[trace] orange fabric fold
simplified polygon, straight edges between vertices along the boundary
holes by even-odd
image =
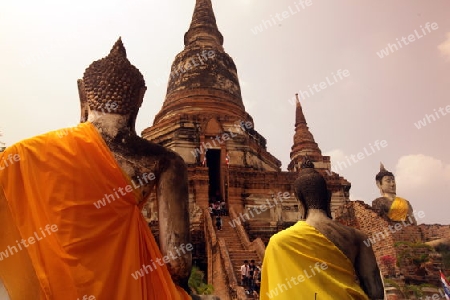
[[[7,205],[0,215],[9,214],[22,240],[3,239],[0,243],[0,255],[4,252],[0,266],[0,273],[11,296],[15,294],[16,284],[12,284],[10,274],[14,273],[5,262],[21,255],[28,255],[35,273],[28,275],[37,277],[41,295],[34,299],[86,299],[106,300],[115,299],[149,300],[174,299],[191,299],[184,290],[174,284],[165,265],[158,265],[154,268],[142,268],[153,265],[158,258],[162,261],[162,255],[146,222],[137,204],[139,195],[135,190],[124,189],[132,183],[117,164],[108,148],[94,126],[89,123],[84,123],[63,132],[56,131],[25,140],[6,149],[0,157],[0,187],[3,191]],[[99,200],[107,199],[106,195],[110,195],[104,206],[94,206]]]

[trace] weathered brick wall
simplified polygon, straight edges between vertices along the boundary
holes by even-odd
[[[423,235],[425,241],[430,241],[442,238],[450,238],[450,225],[444,225],[434,224],[432,225],[422,224],[418,226],[422,231]]]
[[[391,223],[391,225],[394,231],[392,234],[394,238],[395,241],[409,242],[416,243],[423,242],[424,240],[423,234],[421,229],[419,226],[415,226],[410,224],[406,222],[405,223],[399,222],[397,223]],[[396,226],[401,229],[400,230],[396,230],[395,225]]]
[[[343,205],[336,210],[335,220],[339,222],[344,225],[359,229],[356,218],[355,211],[352,201],[346,201]]]
[[[432,247],[422,243],[398,242],[396,246],[397,256],[401,274],[404,278],[405,282],[409,284],[414,284],[418,285],[426,282],[438,286],[440,282],[439,279],[439,271],[442,267],[442,260],[440,255],[434,251]]]
[[[387,266],[381,262],[381,257],[390,256],[397,260],[396,252],[394,246],[395,240],[389,229],[389,223],[384,219],[378,216],[378,214],[372,210],[370,206],[361,201],[354,201],[355,214],[359,228],[362,231],[372,239],[371,244],[381,271],[383,275],[387,275],[389,271]],[[395,265],[395,274],[399,271]]]
[[[399,262],[399,266],[395,266],[395,273],[403,275],[408,282],[415,283],[425,282],[436,283],[438,270],[442,265],[442,257],[430,247],[423,244],[424,242],[441,238],[450,238],[450,225],[428,225],[424,224],[416,226],[412,225],[407,222],[391,222],[381,217],[368,205],[361,201],[348,201],[337,211],[336,220],[345,225],[359,229],[368,235],[382,274],[387,275],[389,270],[381,261],[381,257],[389,255]],[[421,258],[427,257],[428,261],[417,264],[417,260]]]
[[[339,210],[335,219],[345,225],[353,227],[358,229],[365,233],[370,239],[366,240],[365,246],[366,245],[372,246],[374,252],[380,269],[383,275],[388,275],[388,267],[381,262],[381,257],[389,255],[396,260],[396,252],[394,246],[394,239],[389,230],[389,225],[387,221],[377,215],[377,213],[372,210],[370,206],[361,201],[347,201]],[[395,267],[395,273],[399,271],[397,267]]]

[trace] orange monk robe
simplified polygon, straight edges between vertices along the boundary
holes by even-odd
[[[404,199],[399,197],[396,197],[393,202],[387,215],[389,219],[390,219],[394,221],[405,221],[408,215],[409,207],[407,200]]]
[[[260,294],[260,300],[286,300],[307,299],[330,300],[347,300],[351,299],[368,300],[367,296],[359,285],[352,263],[334,244],[318,231],[304,221],[299,221],[293,226],[272,236],[265,252],[262,268],[262,276]]]
[[[7,231],[0,234],[0,254],[4,252],[0,265],[0,275],[12,299],[46,299],[58,300],[75,299],[92,296],[97,300],[126,299],[136,300],[191,299],[184,290],[174,284],[168,271],[158,247],[137,203],[141,196],[135,189],[127,186],[136,187],[121,170],[109,149],[93,125],[89,123],[83,123],[69,130],[52,132],[23,141],[8,148],[0,156],[0,163],[3,168],[8,161],[8,166],[0,171],[0,208],[0,217],[8,222]],[[11,164],[6,158],[19,154],[20,160]],[[93,204],[102,199],[109,199],[104,206],[98,208]],[[32,298],[26,290],[38,290]],[[11,263],[19,258],[25,258],[17,262],[20,267]],[[142,271],[140,276],[135,272],[146,266]]]

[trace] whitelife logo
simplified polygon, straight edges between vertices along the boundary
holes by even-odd
[[[144,274],[150,274],[148,273],[152,272],[158,268],[158,266],[162,267],[163,266],[171,261],[175,260],[182,256],[184,253],[185,255],[187,250],[189,252],[194,249],[192,243],[187,243],[189,244],[182,244],[178,247],[175,247],[176,256],[175,254],[174,256],[173,250],[167,252],[169,253],[162,258],[156,258],[156,262],[158,265],[155,264],[155,260],[154,262],[152,258],[151,260],[151,265],[144,265],[144,263],[140,269],[141,270],[136,271],[130,275],[136,280],[146,275]],[[182,254],[180,252],[181,250]]]
[[[266,20],[262,20],[260,24],[251,29],[252,33],[256,35],[257,34],[263,32],[264,30],[274,26],[277,24],[277,21],[280,22],[304,10],[308,7],[312,5],[312,0],[300,0],[297,2],[292,3],[294,4],[295,8],[293,8],[290,4],[287,8],[287,9],[280,13],[276,12],[275,17],[272,15],[270,15],[270,19]]]
[[[93,203],[96,208],[99,209],[107,205],[107,202],[110,203],[116,200],[121,198],[121,196],[125,196],[127,193],[131,193],[135,189],[137,189],[145,184],[142,181],[146,184],[155,179],[156,178],[154,174],[155,173],[145,173],[142,175],[142,180],[139,175],[137,178],[139,184],[136,184],[133,179],[131,182],[133,184],[123,187],[119,187],[116,192],[116,189],[113,189],[113,192],[109,194],[105,193],[103,198]]]
[[[434,115],[432,114],[426,114],[424,118],[415,123],[414,124],[417,129],[420,129],[434,122],[438,119],[440,119],[440,116],[436,110],[435,108],[434,111]],[[441,107],[437,110],[441,113],[442,116],[446,116],[449,112],[450,114],[450,105],[447,105],[445,108]]]
[[[9,154],[8,156],[1,161],[0,162],[0,170],[3,170],[9,166],[15,163],[16,162],[20,161],[20,155],[18,154],[13,154],[15,155]]]
[[[95,296],[91,295],[87,296],[89,295],[85,295],[80,299],[81,298],[77,298],[77,300],[96,300]]]
[[[28,247],[32,245],[55,232],[59,229],[58,228],[56,224],[52,225],[48,224],[43,228],[45,229],[39,228],[40,232],[34,232],[33,236],[28,237],[27,239],[23,239],[19,242],[20,241],[16,240],[17,245],[15,246],[9,246],[2,252],[0,252],[0,261],[1,261]]]
[[[306,275],[301,274],[296,277],[291,277],[289,280],[287,277],[285,283],[278,283],[277,287],[265,293],[271,299],[278,296],[280,294],[300,284],[305,281],[305,275],[308,280],[310,278],[311,278],[321,272],[322,270],[326,270],[329,266],[324,262],[316,262],[314,268],[313,266],[309,266],[310,268],[310,272],[306,269],[303,270],[303,273]],[[317,270],[317,274],[316,273],[315,269]]]
[[[387,47],[376,53],[380,58],[383,58],[389,55],[389,54],[399,50],[399,46],[401,48],[400,49],[404,46],[408,45],[413,42],[423,37],[427,35],[427,32],[430,33],[432,28],[432,30],[436,30],[439,28],[437,23],[435,22],[430,24],[428,21],[425,25],[426,31],[421,25],[420,27],[423,34],[424,35],[420,35],[420,33],[416,30],[415,29],[413,34],[409,34],[408,37],[401,36],[403,37],[400,40],[396,37],[397,44],[393,44],[389,43],[388,42]]]
[[[267,204],[263,204],[258,207],[254,207],[248,210],[248,213],[240,213],[240,215],[236,218],[230,221],[229,222],[230,226],[234,228],[241,225],[241,224],[246,222],[246,220],[250,220],[250,219],[255,217],[256,216],[252,213],[255,212],[257,216],[258,215],[267,210],[272,208],[279,204],[278,203],[277,199],[280,200],[280,204],[282,203],[284,199],[289,199],[290,197],[290,193],[288,192],[278,192],[277,197],[272,199],[273,203],[273,205],[269,199],[265,199]],[[249,215],[250,213],[251,217]]]

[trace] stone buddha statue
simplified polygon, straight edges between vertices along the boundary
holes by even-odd
[[[387,171],[381,162],[379,172],[376,176],[376,183],[382,197],[375,199],[372,203],[372,208],[378,211],[379,215],[385,217],[394,222],[407,222],[415,225],[417,224],[413,213],[413,209],[410,203],[405,199],[396,196],[396,186],[395,177],[392,172]]]
[[[163,255],[183,244],[187,245],[190,240],[187,169],[183,159],[176,153],[161,146],[141,138],[135,133],[135,121],[146,90],[145,81],[140,71],[129,62],[126,56],[126,51],[119,37],[108,56],[91,64],[86,70],[82,79],[78,80],[78,87],[81,105],[81,122],[89,121],[96,127],[123,171],[134,181],[143,183],[138,188],[145,203],[156,186],[159,227],[159,246]],[[175,283],[186,289],[191,267],[191,252],[186,252],[176,259],[167,264],[169,270]],[[142,174],[151,174],[155,180],[141,180]]]
[[[321,174],[314,169],[313,163],[306,158],[302,163],[298,178],[294,183],[295,194],[305,209],[306,215],[306,221],[298,221],[295,225],[272,236],[266,249],[262,268],[261,295],[261,300],[269,300],[275,291],[282,291],[280,299],[384,299],[384,288],[373,250],[363,243],[368,238],[364,233],[356,229],[341,224],[331,219],[330,212],[331,195],[327,187],[327,183]]]
[[[92,63],[78,82],[81,104],[81,123],[74,127],[50,132],[26,139],[11,146],[0,154],[0,162],[6,157],[18,157],[21,161],[0,170],[0,220],[3,225],[0,235],[0,250],[7,249],[6,258],[0,256],[0,276],[11,299],[139,299],[152,300],[167,299],[190,300],[188,283],[192,259],[190,239],[187,166],[177,153],[139,137],[135,131],[135,120],[146,89],[143,75],[127,59],[125,48],[119,38],[107,56]],[[141,212],[143,206],[155,190],[159,225],[159,245],[155,240]]]

